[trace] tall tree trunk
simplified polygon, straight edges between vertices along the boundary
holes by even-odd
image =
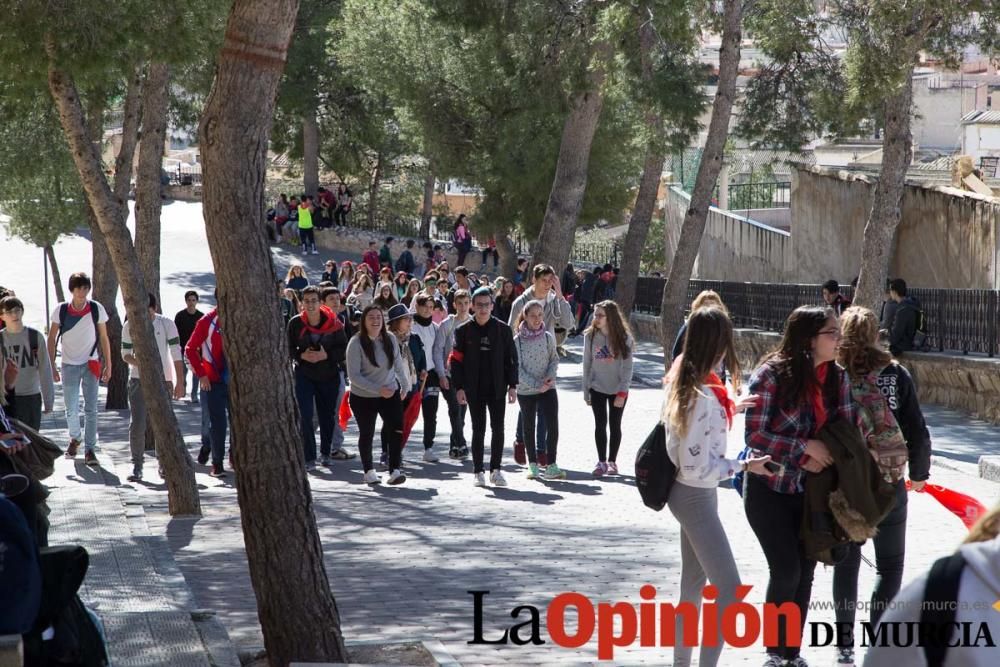
[[[44,247],[45,256],[47,256],[49,265],[52,272],[52,279],[57,301],[61,303],[66,301],[65,295],[62,284],[60,272],[53,246],[49,244]]]
[[[369,187],[368,198],[367,221],[370,229],[374,229],[377,204],[377,198],[382,175],[382,154],[381,151],[377,153]]]
[[[854,303],[876,310],[882,302],[891,262],[895,235],[901,218],[901,208],[907,170],[912,160],[911,110],[912,104],[912,83],[913,71],[911,66],[900,89],[886,100],[884,108],[885,116],[882,163],[870,213],[864,231],[859,281]]]
[[[167,113],[170,73],[169,65],[163,63],[150,63],[142,97],[142,130],[136,179],[135,224],[135,243],[139,264],[147,290],[156,296],[159,304],[162,193],[161,177],[167,120]]]
[[[606,75],[606,59],[611,49],[609,44],[602,41],[591,48],[593,62],[588,62],[587,85],[585,89],[575,94],[570,103],[570,110],[564,124],[555,176],[537,242],[533,249],[532,263],[536,264],[545,263],[554,267],[558,276],[568,262],[575,236],[575,230],[586,188],[591,147],[603,105],[603,86]]]
[[[203,196],[208,240],[216,271],[222,329],[227,332],[225,350],[231,373],[232,444],[235,454],[236,484],[251,580],[257,599],[258,614],[270,665],[283,666],[294,660],[306,662],[346,662],[346,655],[337,606],[326,574],[309,484],[305,476],[300,430],[287,349],[274,286],[275,276],[266,237],[243,232],[248,221],[262,221],[266,156],[277,88],[285,65],[288,44],[299,3],[295,0],[235,0],[232,6],[212,88],[199,129],[205,175]]]
[[[303,115],[303,165],[304,193],[315,197],[319,186],[319,128],[315,109],[312,105]]]
[[[435,175],[431,169],[431,165],[428,165],[428,174],[425,176],[421,220],[421,224],[418,233],[419,238],[426,240],[430,239],[430,227],[433,214],[433,198],[435,186]]]
[[[664,165],[665,155],[660,142],[663,135],[663,124],[661,116],[651,108],[645,113],[645,122],[649,136],[640,184],[625,239],[620,273],[616,289],[616,300],[623,314],[627,318],[633,309],[642,253],[648,235]],[[638,13],[640,54],[643,81],[650,84],[653,74],[653,68],[650,56],[655,48],[655,33],[647,11]]]
[[[719,77],[706,141],[698,169],[689,207],[685,215],[673,257],[667,257],[670,269],[663,293],[661,331],[664,356],[668,367],[674,340],[682,323],[685,309],[688,285],[705,228],[713,190],[723,163],[724,149],[728,136],[731,113],[736,94],[736,86],[740,57],[742,6],[741,0],[724,0],[722,40],[719,59]],[[666,247],[670,249],[669,230],[667,230]]]
[[[500,261],[500,269],[499,274],[509,280],[513,280],[517,267],[518,256],[516,249],[507,229],[500,227],[495,234],[496,246]]]
[[[171,445],[160,447],[159,460],[167,473],[168,509],[171,514],[200,514],[200,504],[192,461],[184,445],[182,435],[170,405],[170,398],[157,370],[162,368],[148,311],[145,289],[131,237],[122,216],[122,202],[117,201],[104,175],[99,154],[90,139],[79,95],[72,77],[59,67],[54,42],[51,36],[46,36],[45,45],[49,59],[48,84],[59,114],[61,124],[90,207],[103,233],[122,288],[137,359],[145,372],[141,374],[142,391],[157,435],[158,442]]]

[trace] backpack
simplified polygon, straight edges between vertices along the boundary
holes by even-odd
[[[875,459],[884,478],[891,483],[897,482],[904,474],[908,459],[908,450],[906,441],[888,404],[878,387],[876,380],[878,373],[870,373],[858,382],[852,383],[852,398],[858,406],[861,430],[866,439],[869,450]]]
[[[661,511],[666,504],[678,470],[667,453],[665,425],[659,421],[637,452],[635,463],[635,473],[636,485],[645,505],[656,511]]]
[[[100,339],[98,328],[99,320],[99,309],[95,306],[93,301],[86,301],[90,306],[90,312],[95,331],[95,342],[89,356],[92,357],[97,350]],[[59,316],[59,331],[57,341],[62,337],[66,322],[68,318],[68,303],[64,303],[60,305]]]
[[[28,333],[29,339],[29,346],[32,359],[37,366],[38,358],[38,352],[40,345],[40,332],[30,327],[25,327]],[[3,343],[2,337],[0,337],[0,362],[6,359],[6,348]]]

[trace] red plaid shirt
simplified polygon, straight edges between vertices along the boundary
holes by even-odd
[[[799,493],[804,491],[805,471],[801,466],[809,459],[805,453],[806,441],[815,436],[817,420],[812,402],[803,396],[797,406],[792,408],[781,408],[777,401],[777,379],[773,362],[767,362],[755,371],[749,383],[749,393],[759,397],[756,407],[747,410],[745,424],[745,443],[752,453],[759,455],[770,455],[772,460],[782,466],[782,471],[774,475],[760,478],[773,490],[782,493]],[[841,374],[837,405],[828,405],[827,410],[831,420],[838,418],[858,423],[847,374],[838,368]]]

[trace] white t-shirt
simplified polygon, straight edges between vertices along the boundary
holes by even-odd
[[[179,335],[175,324],[171,319],[157,313],[152,321],[154,334],[165,381],[172,382],[174,378],[174,361],[182,360],[179,342]],[[125,322],[122,331],[122,357],[128,354],[134,354],[132,337],[130,330],[130,322]],[[139,379],[139,367],[130,364],[130,379]]]
[[[72,314],[72,305],[68,304],[65,326],[61,327],[59,331],[63,365],[82,365],[99,358],[100,351],[98,343],[98,334],[93,322],[92,315],[89,311],[80,317]],[[109,319],[106,311],[100,303],[95,301],[89,301],[90,308],[97,308],[98,316],[98,323],[106,323]],[[63,304],[59,304],[51,314],[51,321],[60,324],[59,314]]]

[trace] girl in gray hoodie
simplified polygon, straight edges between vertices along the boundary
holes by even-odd
[[[528,460],[528,479],[535,479],[539,474],[535,443],[535,422],[540,410],[544,416],[548,456],[548,464],[545,470],[545,477],[551,479],[565,479],[567,474],[556,465],[558,433],[558,402],[555,384],[559,361],[554,334],[547,331],[544,320],[544,306],[541,301],[533,300],[526,304],[516,320],[514,341],[519,366],[517,394],[524,425],[524,437]]]

